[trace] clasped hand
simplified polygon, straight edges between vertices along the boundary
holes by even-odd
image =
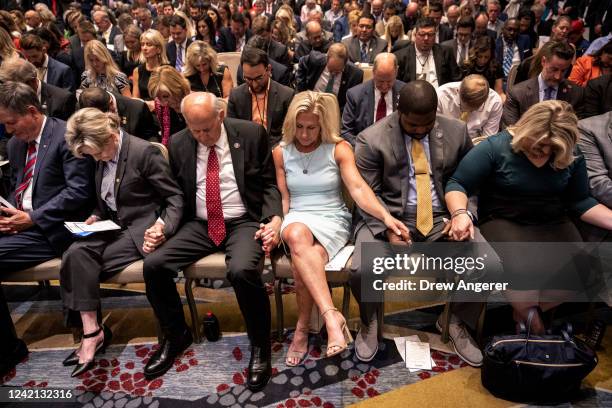
[[[398,220],[390,215],[389,215],[383,219],[383,221],[387,227],[387,236],[389,243],[399,245],[407,245],[411,244],[410,232],[404,223]]]
[[[259,230],[255,233],[254,238],[256,240],[260,239],[262,242],[262,249],[268,257],[271,251],[279,244],[280,240],[280,229],[282,222],[281,218],[277,216],[274,216],[271,221],[266,224],[262,223],[261,222]]]
[[[0,206],[0,216],[0,233],[13,234],[23,231],[33,226],[34,224],[28,212],[23,211],[13,208],[9,208]]]
[[[470,216],[466,213],[462,213],[455,216],[451,218],[451,220],[447,222],[443,230],[443,234],[447,236],[449,240],[458,241],[465,241],[474,238],[474,228],[472,220]]]
[[[146,253],[151,253],[162,244],[167,240],[164,234],[164,225],[160,223],[156,223],[145,231],[144,237],[143,250]]]

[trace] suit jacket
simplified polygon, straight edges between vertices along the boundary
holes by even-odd
[[[539,102],[539,90],[538,77],[535,77],[520,83],[513,87],[509,93],[505,103],[502,119],[502,123],[505,128],[517,122],[522,115],[533,105]],[[559,85],[556,99],[568,102],[573,106],[575,111],[580,111],[583,97],[583,90],[584,89],[564,79]]]
[[[296,77],[296,87],[298,93],[306,90],[313,90],[318,80],[325,68],[327,63],[327,55],[315,51],[310,54],[301,58],[299,62]],[[351,88],[362,83],[363,79],[363,71],[351,63],[347,61],[341,77],[341,83],[337,97],[340,109],[342,111],[346,102],[346,92]]]
[[[117,112],[120,118],[122,128],[128,133],[148,141],[157,140],[159,133],[159,125],[146,103],[139,99],[126,97],[117,93],[113,93],[116,103]]]
[[[283,217],[280,193],[276,185],[275,171],[268,139],[267,133],[263,127],[254,123],[232,118],[226,118],[223,123],[226,131],[238,189],[248,214],[255,221],[266,222],[275,215]],[[172,136],[169,149],[171,169],[184,195],[184,201],[183,222],[194,219],[196,215],[196,184],[197,142],[187,128]]]
[[[93,204],[94,191],[93,174],[93,159],[78,159],[71,154],[65,142],[66,122],[52,117],[47,117],[37,152],[37,158],[32,181],[32,201],[33,209],[30,213],[30,217],[36,226],[40,228],[54,249],[60,253],[72,242],[72,235],[64,226],[65,221],[81,221],[89,215]],[[12,136],[7,145],[7,150],[10,167],[11,183],[9,200],[14,206],[15,202],[14,190],[20,185],[23,179],[28,144]]]
[[[342,125],[341,136],[354,146],[356,137],[359,133],[373,124],[375,119],[375,90],[374,81],[372,79],[348,90],[346,98],[347,100],[342,113]],[[400,90],[406,84],[402,81],[396,80],[392,89],[393,112],[396,110]]]
[[[231,31],[230,27],[224,27],[220,29],[219,38],[216,47],[218,52],[236,52],[236,39]],[[247,29],[245,33],[245,46],[248,41],[252,35],[251,29]]]
[[[267,124],[267,128],[270,146],[274,146],[281,140],[282,134],[282,128],[287,111],[295,93],[293,89],[271,80],[269,89],[268,100],[266,108]],[[250,121],[252,120],[252,96],[246,83],[232,89],[228,101],[228,106],[227,117],[234,118]]]
[[[487,29],[485,33],[480,34],[474,33],[473,37],[475,41],[479,36],[487,35],[490,39],[492,44],[495,44],[498,37],[498,35],[496,31],[489,29]]]
[[[434,44],[432,50],[438,81],[438,85],[442,85],[449,82],[459,81],[461,77],[460,70],[456,63],[456,59],[450,48],[443,47],[438,44]],[[394,52],[397,58],[399,67],[397,78],[405,82],[416,81],[416,51],[415,46],[412,42],[409,46],[403,48],[398,51]]]
[[[443,47],[444,47],[448,48],[452,50],[452,54],[455,58],[455,62],[457,59],[457,48],[458,50],[457,38],[449,40],[439,44]],[[470,40],[469,44],[468,45],[468,49],[470,49],[473,45],[473,41]],[[466,59],[468,55],[466,51]]]
[[[405,212],[408,193],[410,157],[407,151],[403,133],[399,121],[399,116],[396,112],[361,132],[357,137],[355,148],[356,164],[362,176],[374,192],[379,200],[395,218],[401,219]],[[468,134],[466,125],[461,121],[438,114],[435,125],[429,135],[430,163],[435,190],[443,206],[445,187],[460,161],[472,147],[472,142]],[[384,233],[387,229],[384,223],[363,211],[359,211],[363,218],[356,227],[356,232],[364,225],[368,227],[374,236]]]
[[[72,65],[73,75],[73,79],[74,83],[80,84],[82,74],[85,70],[84,50],[83,46],[72,50],[71,51],[71,58],[73,66]]]
[[[601,114],[612,110],[612,75],[608,74],[589,81],[585,89],[584,94],[582,116],[584,118]]]
[[[517,38],[516,43],[517,43],[520,59],[522,61],[532,55],[532,49],[531,49],[529,36],[521,34]],[[503,36],[499,36],[495,43],[495,57],[499,64],[503,66],[504,52],[504,45]]]
[[[359,39],[356,37],[351,37],[341,41],[346,45],[348,50],[349,60],[354,63],[360,62],[361,58],[361,48]],[[368,47],[368,52],[369,58],[368,63],[373,64],[375,56],[381,53],[386,51],[387,42],[378,37],[375,36],[371,38]]]
[[[341,42],[342,38],[349,33],[349,29],[348,20],[347,16],[342,16],[334,22],[332,29],[333,34],[334,42]]]
[[[452,40],[454,36],[453,34],[453,30],[450,26],[442,24],[441,23],[438,27],[438,43],[440,44],[447,41]]]
[[[291,67],[291,61],[289,57],[288,50],[287,46],[279,42],[272,40],[270,40],[267,51],[268,57],[273,60],[279,63],[288,67]]]
[[[47,76],[46,82],[51,85],[53,85],[74,92],[75,88],[75,84],[73,74],[68,66],[58,61],[51,57],[48,57]]]
[[[334,41],[333,34],[327,31],[323,31],[323,40],[322,45],[318,49],[314,49],[307,38],[300,39],[297,43],[294,57],[296,61],[302,57],[309,54],[313,50],[318,52],[327,53],[328,49],[332,45]]]
[[[607,113],[595,116],[585,119],[579,121],[579,128],[581,135],[579,139],[579,146],[585,158],[589,178],[589,182],[592,196],[607,207],[612,209],[612,111]]]
[[[145,230],[152,226],[159,217],[164,221],[164,235],[168,238],[177,231],[181,221],[183,206],[183,195],[172,175],[167,161],[163,156],[158,148],[148,142],[123,132],[123,136],[117,166],[114,187],[118,221],[121,226],[127,228],[129,235],[143,257],[147,254],[142,251]],[[101,187],[105,165],[104,161],[98,161],[96,168],[95,180],[97,204],[93,214],[102,219],[109,219],[109,209],[106,203],[101,197]]]
[[[167,56],[169,61],[169,64],[174,67],[176,66],[177,52],[177,44],[173,41],[172,41],[167,44],[166,51]],[[186,50],[193,41],[191,38],[187,38],[185,50],[184,49],[185,57],[182,64],[186,64]]]
[[[293,68],[289,69],[287,66],[280,63],[272,59],[268,59],[269,63],[272,69],[272,79],[277,82],[285,86],[291,86],[293,79],[292,75],[293,73]],[[244,83],[243,72],[241,63],[240,65],[239,63],[236,75],[237,77],[237,84],[240,85]]]
[[[41,104],[46,113],[47,116],[53,117],[67,121],[70,116],[76,111],[76,97],[72,92],[43,82],[40,83],[41,89]]]

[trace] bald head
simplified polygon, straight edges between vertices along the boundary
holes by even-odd
[[[221,101],[213,94],[205,92],[195,92],[186,96],[181,103],[181,111],[185,119],[187,125],[193,137],[200,143],[209,147],[214,145],[218,140],[221,134],[221,129],[224,117]]]
[[[390,53],[379,53],[374,60],[373,73],[373,79],[375,87],[384,95],[392,89],[396,81],[398,65],[397,64],[397,60],[394,54]]]
[[[405,13],[407,17],[412,17],[416,15],[419,9],[419,7],[418,3],[412,2],[407,5]]]
[[[476,110],[487,100],[489,93],[489,85],[487,79],[480,75],[474,74],[466,77],[462,80],[459,93],[462,104],[469,110]]]

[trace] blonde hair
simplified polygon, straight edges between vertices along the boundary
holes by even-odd
[[[348,18],[349,28],[352,23],[357,21],[360,19],[361,15],[361,11],[359,10],[353,10],[348,14]]]
[[[19,57],[19,55],[13,42],[12,38],[8,32],[0,27],[0,57],[3,59],[8,59],[12,58]]]
[[[83,149],[88,148],[94,150],[102,150],[113,133],[119,133],[120,123],[119,118],[116,114],[109,112],[105,113],[96,108],[84,108],[79,110],[70,117],[66,125],[65,139],[69,149],[76,158],[83,158]]]
[[[297,32],[294,19],[295,15],[292,8],[286,4],[282,4],[279,8],[276,13],[275,18],[285,22],[290,32],[291,37]],[[287,18],[287,21],[284,21],[283,18]]]
[[[283,131],[282,141],[283,145],[288,145],[294,142],[295,137],[297,116],[301,113],[308,112],[318,115],[321,129],[321,143],[337,143],[343,140],[340,136],[340,115],[338,102],[335,95],[328,93],[323,93],[311,91],[304,91],[295,95],[289,106],[282,129]]]
[[[213,75],[217,72],[218,66],[217,54],[211,46],[203,41],[199,40],[191,43],[187,49],[186,53],[185,64],[183,68],[183,72],[186,77],[199,73],[195,66],[203,61],[207,61],[209,65],[211,75]]]
[[[85,68],[89,79],[94,82],[97,75],[94,71],[89,60],[90,56],[95,56],[104,63],[106,69],[105,72],[107,84],[112,88],[116,88],[114,78],[121,72],[106,47],[99,40],[92,40],[87,42],[84,49]]]
[[[579,137],[578,120],[570,104],[564,101],[548,100],[536,104],[527,110],[515,125],[507,128],[513,137],[511,144],[514,152],[526,152],[535,145],[544,141],[550,142],[554,159],[552,167],[557,170],[566,169],[574,160],[574,149]]]
[[[151,75],[148,85],[148,90],[151,97],[155,98],[159,92],[166,92],[180,100],[190,93],[190,85],[186,78],[181,74],[177,72],[175,68],[169,65],[164,65],[154,69]]]
[[[169,62],[168,58],[166,54],[166,42],[164,38],[159,31],[153,29],[149,29],[142,33],[140,38],[141,48],[142,50],[142,42],[146,41],[151,43],[159,49],[160,53],[158,56],[158,60],[160,64],[168,64]],[[141,50],[140,61],[142,63],[146,63],[146,59]]]
[[[481,75],[473,74],[465,77],[461,82],[459,90],[460,100],[468,105],[472,108],[478,108],[486,101],[489,95],[489,82]]]
[[[134,55],[134,51],[130,50],[125,47],[127,51],[127,57],[129,61],[133,61],[140,60],[141,50],[140,39],[142,35],[142,31],[137,25],[129,24],[123,31],[123,35],[124,39],[129,36],[135,38],[138,45],[138,50],[137,55]]]
[[[280,37],[279,39],[282,44],[287,45],[290,41],[292,37],[291,36],[291,30],[289,27],[283,20],[279,19],[275,19],[272,23],[272,28],[271,30],[277,29],[278,30],[280,34],[281,39]]]

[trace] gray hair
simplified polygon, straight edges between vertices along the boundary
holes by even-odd
[[[8,110],[20,116],[27,114],[30,106],[34,106],[39,113],[43,113],[43,110],[36,93],[31,87],[23,83],[8,81],[0,84],[0,107]]]
[[[79,110],[69,118],[66,127],[65,139],[68,147],[74,156],[78,158],[84,157],[82,152],[85,147],[97,150],[102,150],[113,133],[119,133],[120,123],[119,117],[116,114],[108,112],[106,113],[96,108],[84,108]]]
[[[13,81],[23,83],[29,83],[32,81],[37,79],[37,71],[34,65],[27,60],[16,57],[10,59],[4,60],[0,67],[0,82]]]
[[[373,65],[373,71],[376,71],[378,66],[383,62],[387,60],[389,60],[393,61],[393,66],[396,71],[397,71],[398,67],[398,63],[395,54],[391,53],[383,52],[384,53],[380,53],[375,57]]]
[[[194,92],[181,99],[180,110],[183,115],[185,114],[185,101],[188,100],[192,103],[199,104],[203,103],[208,99],[212,99],[213,104],[216,115],[224,111],[224,103],[223,99],[219,98],[215,95],[211,93],[207,92]]]

